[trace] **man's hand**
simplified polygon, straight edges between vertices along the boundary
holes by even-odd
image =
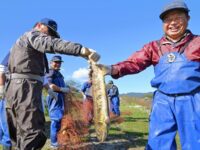
[[[112,66],[109,66],[101,64],[96,64],[103,72],[104,75],[111,75],[112,73]]]
[[[58,96],[56,95],[59,95],[55,92],[50,88],[49,88],[47,92],[48,92],[49,95],[57,101],[58,100]]]
[[[61,86],[60,91],[64,93],[69,93],[70,92],[70,88],[66,87],[62,87]]]
[[[83,95],[83,100],[86,100],[86,95]]]
[[[5,96],[4,85],[0,85],[0,99],[3,99]]]
[[[93,60],[91,61],[97,62],[100,58],[100,56],[95,50],[84,47],[82,47],[80,54],[80,55],[88,60]]]

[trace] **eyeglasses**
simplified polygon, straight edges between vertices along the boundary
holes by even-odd
[[[163,23],[171,23],[173,21],[178,22],[182,22],[186,19],[185,18],[184,16],[178,16],[176,17],[168,17],[163,19]]]

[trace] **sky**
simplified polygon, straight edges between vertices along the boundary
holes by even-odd
[[[60,34],[62,39],[82,44],[82,45],[96,50],[101,56],[99,63],[107,65],[111,65],[126,59],[134,52],[141,49],[143,45],[150,42],[150,41],[160,39],[163,34],[162,25],[159,15],[164,5],[170,1],[168,0],[156,0],[158,1],[142,0],[138,1],[134,0],[59,0],[55,1],[51,0],[33,0],[35,1],[20,0],[16,1],[12,0],[0,1],[0,16],[1,20],[0,27],[0,53],[1,51],[0,62],[2,60],[20,35],[32,28],[35,23],[43,18],[50,18],[56,20],[58,27],[58,31]],[[154,76],[153,67],[150,67],[138,74],[125,76],[117,80],[115,80],[108,76],[106,76],[106,82],[112,79],[119,88],[120,93],[135,92],[151,92],[155,90],[150,85],[150,81]],[[64,61],[61,70],[66,80],[72,80],[82,83],[87,79],[87,72],[88,64],[86,60],[80,57],[61,55]],[[188,28],[195,34],[200,34],[200,21],[199,16],[200,12],[199,8],[200,4],[200,0],[185,0],[190,10],[190,15],[191,17]],[[53,55],[48,53],[48,59],[50,60]]]

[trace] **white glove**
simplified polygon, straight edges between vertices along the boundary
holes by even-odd
[[[89,56],[89,60],[91,60],[95,62],[96,62],[100,59],[100,55],[95,51],[93,49],[89,49],[91,53]]]
[[[7,67],[3,65],[0,65],[0,71],[1,73],[5,73],[7,71]]]
[[[3,99],[5,95],[4,86],[5,85],[0,85],[0,99]]]
[[[83,95],[83,100],[86,100],[86,95]]]
[[[66,87],[62,87],[61,86],[60,91],[64,93],[69,93],[70,89],[71,88]]]
[[[49,88],[47,92],[48,92],[49,95],[57,101],[58,99],[57,95],[59,95],[55,92],[50,88]]]
[[[83,47],[82,48],[80,54],[81,56],[89,60],[91,60],[95,62],[96,62],[100,59],[100,55],[94,50],[89,48]]]

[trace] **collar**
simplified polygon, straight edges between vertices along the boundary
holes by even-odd
[[[185,34],[181,37],[178,41],[174,42],[167,38],[167,37],[165,34],[160,40],[160,44],[163,45],[169,45],[167,44],[171,45],[174,45],[174,47],[178,46],[182,44],[183,44],[189,40],[187,39],[190,39],[192,35],[193,37],[193,35],[190,30],[186,30]]]
[[[52,70],[56,72],[59,72],[61,70],[59,69],[55,69],[51,67],[50,66],[50,70]]]

